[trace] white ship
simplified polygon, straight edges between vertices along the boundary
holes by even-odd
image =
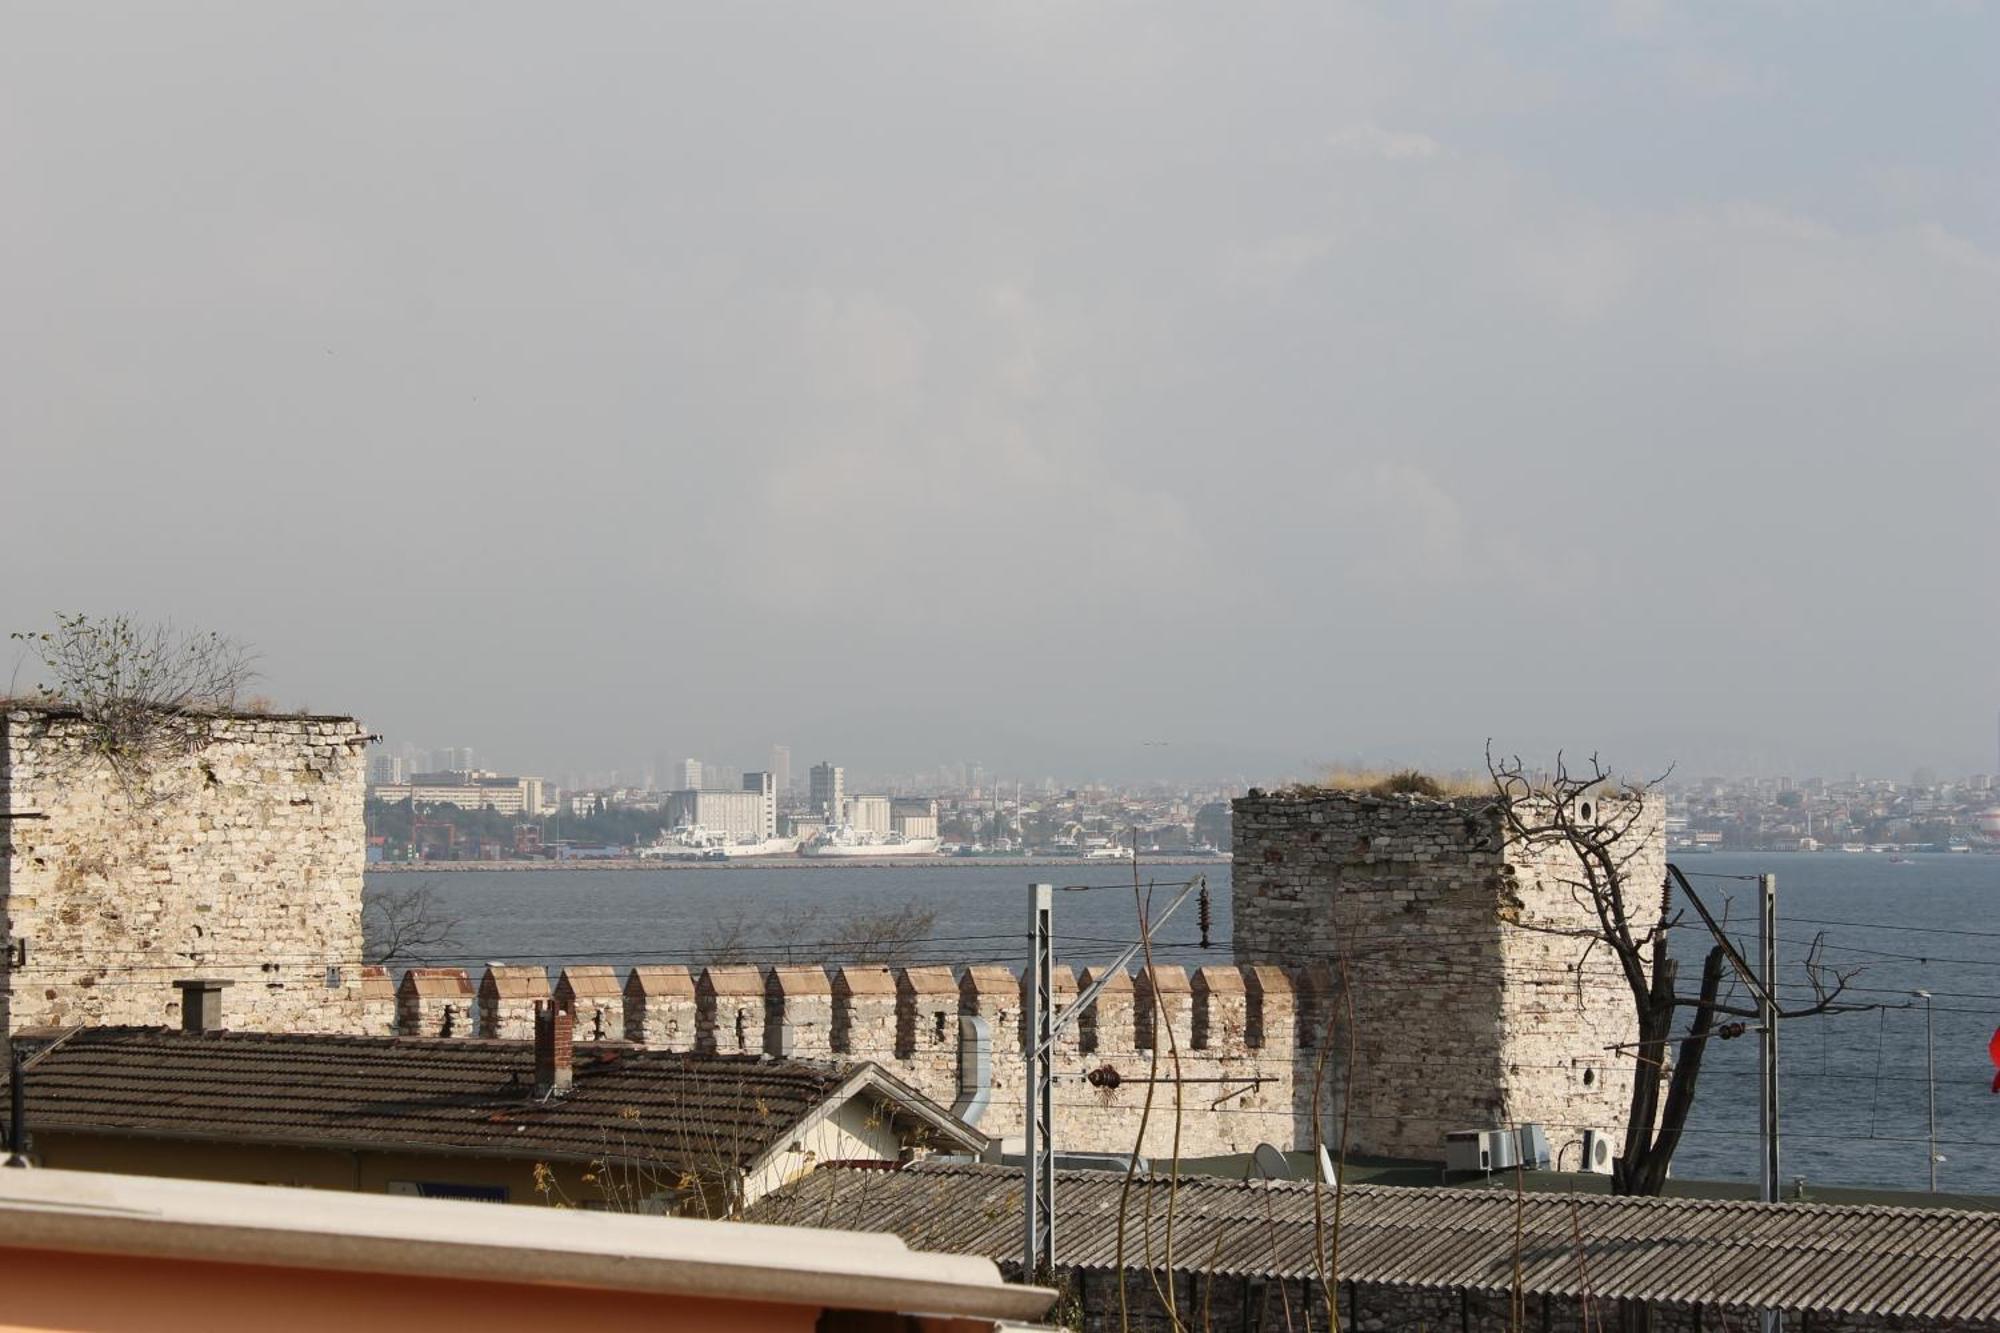
[[[798,838],[741,839],[733,840],[722,832],[707,829],[700,825],[682,825],[663,833],[657,842],[637,850],[641,859],[683,861],[717,861],[753,857],[796,854],[798,847]]]
[[[857,832],[847,825],[824,833],[801,849],[801,855],[813,857],[851,857],[864,858],[934,854],[939,850],[940,840],[936,838],[911,839],[897,833],[882,834]]]

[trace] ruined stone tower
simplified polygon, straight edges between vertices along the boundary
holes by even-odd
[[[116,770],[93,751],[88,727],[75,713],[13,707],[0,719],[0,1036],[33,1025],[180,1023],[177,979],[223,980],[222,1024],[236,1029],[361,1031],[362,1007],[361,933],[365,732],[352,718],[217,714],[188,729],[186,743],[138,772]]]
[[[1605,948],[1586,953],[1587,940],[1517,925],[1588,925],[1559,855],[1508,846],[1492,796],[1451,800],[1305,790],[1251,794],[1234,805],[1233,930],[1237,962],[1295,968],[1301,1062],[1324,1046],[1332,1086],[1349,1090],[1348,1133],[1351,1151],[1437,1160],[1447,1132],[1542,1123],[1559,1166],[1575,1170],[1585,1129],[1622,1133],[1634,1069],[1628,1044],[1637,1036],[1630,994]],[[1665,873],[1664,806],[1652,796],[1630,834],[1644,848],[1629,865],[1629,882],[1646,901]],[[1302,1142],[1310,1130],[1310,1073],[1298,1073]],[[1332,1140],[1338,1096],[1327,1096],[1321,1122]]]

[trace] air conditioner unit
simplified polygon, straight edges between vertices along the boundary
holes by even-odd
[[[1521,1164],[1520,1144],[1516,1132],[1508,1130],[1490,1130],[1483,1134],[1485,1150],[1491,1169],[1496,1170],[1513,1169]]]
[[[1513,1168],[1520,1163],[1519,1145],[1515,1132],[1506,1130],[1471,1130],[1446,1133],[1446,1170],[1454,1172],[1489,1172]]]
[[[1528,1169],[1541,1169],[1550,1165],[1551,1155],[1547,1133],[1541,1124],[1532,1123],[1521,1126],[1516,1132],[1520,1163]]]
[[[1446,1169],[1451,1172],[1484,1172],[1491,1169],[1486,1150],[1483,1131],[1456,1131],[1445,1135]]]
[[[1583,1138],[1583,1150],[1581,1170],[1587,1173],[1609,1175],[1613,1171],[1614,1149],[1611,1137],[1606,1133],[1595,1130],[1585,1130]]]

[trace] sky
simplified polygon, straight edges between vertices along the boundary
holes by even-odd
[[[1533,757],[1596,748],[1619,769],[1700,772],[1993,771],[2000,684],[2000,11],[1981,3],[1004,4],[4,3],[0,12],[0,628],[38,629],[64,610],[168,618],[247,640],[278,705],[357,713],[377,732],[524,771],[637,767],[661,754],[758,767],[773,743],[882,774],[970,760],[1018,776],[1284,779],[1332,762],[1476,765],[1486,740]]]

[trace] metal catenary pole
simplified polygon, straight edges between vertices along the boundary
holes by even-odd
[[[1036,1281],[1053,1269],[1054,1159],[1052,1138],[1053,1078],[1051,1054],[1055,1016],[1053,1012],[1052,885],[1035,884],[1031,886],[1030,982],[1027,988],[1026,1024],[1029,1035],[1025,1074],[1027,1102],[1024,1115],[1025,1221],[1023,1281]]]
[[[1760,1112],[1762,1157],[1760,1197],[1766,1202],[1778,1201],[1780,1172],[1778,1010],[1775,993],[1777,929],[1775,875],[1759,875],[1759,958],[1762,994],[1759,999],[1761,1022],[1760,1061]],[[1760,1320],[1763,1333],[1781,1333],[1783,1323],[1780,1311],[1765,1310]]]
[[[1052,1053],[1056,1036],[1091,1005],[1112,976],[1123,971],[1170,916],[1205,883],[1205,875],[1190,879],[1171,903],[1148,923],[1141,940],[1127,947],[1115,962],[1059,1014],[1053,1012],[1052,885],[1031,885],[1030,979],[1024,1016],[1033,1038],[1025,1044],[1024,1073],[1028,1099],[1024,1121],[1024,1278],[1030,1280],[1053,1269],[1055,1236]]]

